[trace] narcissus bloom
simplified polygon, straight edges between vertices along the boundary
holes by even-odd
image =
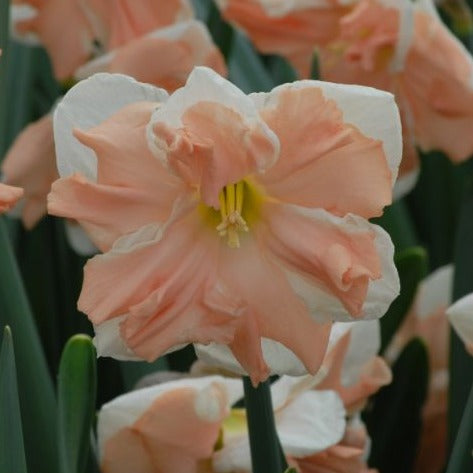
[[[140,81],[152,84],[166,89],[169,93],[184,85],[189,74],[195,66],[203,65],[211,68],[222,75],[226,75],[226,68],[223,57],[213,42],[209,33],[204,24],[196,20],[190,20],[165,28],[158,29],[147,35],[136,39],[86,64],[78,69],[75,74],[75,78],[80,80],[98,72],[116,72],[126,74]]]
[[[281,86],[268,93],[246,95],[209,68],[195,68],[185,87],[168,96],[163,90],[141,84],[125,76],[99,74],[76,85],[55,109],[55,132],[58,167],[61,179],[54,183],[49,199],[49,212],[78,220],[104,254],[87,262],[79,307],[96,324],[99,354],[151,360],[185,343],[215,343],[228,347],[255,383],[267,378],[269,361],[278,372],[278,359],[264,360],[261,337],[286,347],[308,372],[315,373],[323,359],[332,321],[382,317],[399,290],[399,280],[392,260],[393,248],[389,235],[366,219],[380,215],[390,200],[401,152],[400,121],[392,95],[367,88],[306,81]]]
[[[18,37],[26,36],[30,41],[33,36],[46,48],[51,57],[55,76],[59,79],[71,78],[76,69],[94,56],[103,52],[120,46],[157,28],[167,26],[192,17],[192,10],[187,0],[167,0],[163,3],[152,0],[16,0],[12,8],[12,20],[14,33]]]
[[[354,2],[339,0],[312,0],[292,1],[270,0],[215,0],[226,20],[234,23],[245,31],[254,43],[258,50],[264,53],[279,54],[287,58],[297,70],[301,78],[309,77],[314,54],[316,46],[327,44],[337,36],[339,29],[339,19],[350,11],[349,3]]]
[[[290,463],[302,473],[368,473],[368,469],[364,458],[368,442],[366,430],[358,416],[358,410],[363,407],[367,399],[381,387],[391,382],[391,373],[385,362],[376,355],[380,345],[380,329],[378,320],[354,323],[335,323],[330,338],[330,347],[319,373],[315,376],[294,377],[284,376],[271,385],[276,426],[282,447]],[[213,459],[214,471],[223,473],[251,471],[250,451],[247,432],[241,426],[246,427],[245,413],[241,410],[232,410],[232,414],[224,423],[222,448],[215,453]],[[349,416],[349,421],[345,423],[345,409]]]
[[[211,473],[211,457],[221,434],[222,423],[229,413],[231,405],[243,396],[241,381],[214,376],[209,377],[174,381],[124,394],[103,406],[98,414],[98,437],[100,456],[101,473],[124,473],[132,471],[136,473],[155,473],[168,472]]]
[[[362,0],[355,6],[354,10],[340,21],[340,32],[338,38],[325,47],[320,48],[320,61],[321,77],[328,81],[366,85],[393,92],[399,105],[403,122],[404,146],[404,158],[400,170],[399,194],[405,193],[413,186],[418,168],[415,144],[424,150],[441,150],[457,163],[473,155],[473,61],[469,53],[441,22],[431,0]]]

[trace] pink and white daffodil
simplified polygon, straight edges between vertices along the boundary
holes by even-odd
[[[226,75],[226,68],[223,57],[213,42],[207,29],[202,22],[195,20],[189,20],[164,28],[158,29],[147,35],[135,39],[116,49],[95,59],[80,67],[75,73],[75,78],[80,80],[99,72],[124,73],[142,82],[150,83],[171,92],[184,85],[189,74],[195,66],[200,65],[210,67],[221,75]]]
[[[248,35],[259,51],[268,54],[279,54],[287,58],[298,72],[301,78],[309,78],[314,54],[317,46],[324,45],[333,40],[338,35],[340,19],[350,11],[350,0],[304,0],[300,1],[270,0],[215,0],[224,18],[243,30]]]
[[[3,213],[11,209],[22,196],[23,194],[23,189],[16,187],[4,184],[5,183],[0,183],[0,213]]]
[[[100,457],[100,465],[102,473],[123,473],[132,471],[138,473],[183,472],[192,473],[211,473],[211,458],[215,448],[221,437],[222,424],[230,412],[231,405],[243,395],[241,381],[217,376],[174,381],[130,392],[119,397],[102,406],[98,416],[98,437]]]
[[[389,204],[401,152],[400,120],[392,95],[372,89],[306,80],[281,86],[270,92],[247,96],[212,70],[196,67],[184,87],[169,96],[164,90],[141,84],[125,76],[99,74],[76,85],[57,107],[55,115],[56,152],[61,179],[54,183],[48,201],[50,213],[78,220],[104,254],[91,259],[85,267],[84,283],[78,306],[96,326],[99,353],[116,357],[153,359],[186,343],[215,343],[228,347],[256,384],[278,368],[279,360],[266,360],[262,352],[262,337],[293,353],[308,372],[316,373],[323,359],[332,321],[381,318],[400,289],[393,258],[393,246],[387,233],[366,219],[380,215],[384,206]]]
[[[11,20],[14,37],[25,38],[31,44],[36,40],[46,48],[50,56],[56,78],[65,79],[72,77],[76,69],[93,57],[104,52],[118,47],[157,28],[171,25],[178,22],[192,18],[193,12],[188,0],[167,0],[163,3],[152,0],[15,0],[12,6]],[[73,19],[72,23],[66,19]]]
[[[339,37],[319,50],[321,77],[328,81],[366,85],[393,92],[400,107],[403,125],[404,153],[397,189],[399,197],[411,189],[415,182],[418,171],[416,145],[425,151],[438,150],[445,152],[455,163],[464,160],[473,155],[473,138],[471,132],[473,125],[473,58],[441,21],[431,0],[361,0],[348,15],[341,19]]]

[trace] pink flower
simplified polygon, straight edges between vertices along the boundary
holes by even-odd
[[[96,324],[99,353],[151,360],[185,343],[216,344],[228,348],[256,384],[271,372],[262,352],[261,337],[278,343],[294,354],[307,372],[316,372],[323,358],[332,321],[381,317],[400,289],[392,258],[393,248],[388,234],[366,220],[381,213],[390,200],[400,154],[400,124],[392,95],[370,89],[308,81],[280,86],[268,94],[247,95],[208,68],[195,68],[184,87],[168,97],[165,91],[138,83],[124,76],[97,75],[75,86],[58,107],[55,116],[55,132],[60,179],[54,184],[49,199],[49,212],[78,220],[104,254],[88,261],[79,307]],[[271,362],[277,371],[278,359]]]
[[[195,66],[202,65],[210,67],[222,75],[226,75],[226,67],[221,53],[212,41],[209,33],[204,24],[196,20],[191,20],[164,28],[158,29],[147,35],[133,40],[122,46],[80,67],[75,73],[75,77],[80,80],[98,72],[117,72],[129,75],[140,81],[156,85],[171,92],[184,85],[189,74]]]
[[[339,37],[320,50],[321,77],[334,82],[367,85],[395,93],[403,122],[404,148],[404,161],[400,169],[400,195],[410,189],[415,182],[415,174],[418,170],[415,144],[424,150],[439,150],[445,152],[455,163],[464,160],[473,153],[473,138],[470,132],[473,126],[473,62],[470,55],[441,22],[430,0],[361,0],[354,10],[340,21]]]
[[[25,189],[24,200],[21,211],[23,223],[27,229],[32,229],[46,213],[46,197],[50,190],[52,184],[59,176],[57,172],[54,145],[52,116],[47,115],[25,128],[18,136],[8,152],[2,164],[2,170],[6,184],[20,186]]]
[[[12,208],[21,197],[23,194],[23,189],[17,187],[11,186],[1,183],[0,184],[0,213],[6,212]]]
[[[138,473],[185,472],[192,473],[211,472],[211,458],[220,435],[223,420],[229,413],[231,405],[242,396],[241,382],[216,376],[197,379],[184,379],[130,392],[119,397],[104,405],[99,412],[98,421],[98,436],[102,473],[123,473],[132,471]]]
[[[191,17],[193,12],[187,0],[167,0],[163,3],[152,0],[21,0],[16,2],[12,9],[14,29],[17,36],[26,36],[30,41],[32,37],[36,37],[49,52],[52,62],[55,76],[59,79],[66,79],[71,77],[77,68],[99,53],[120,46],[157,28],[167,26]]]
[[[283,1],[278,0],[215,0],[227,21],[233,22],[247,33],[259,51],[265,53],[280,54],[289,60],[303,79],[309,77],[314,53],[316,46],[325,44],[333,39],[338,32],[340,18],[350,11],[349,2],[330,0]]]

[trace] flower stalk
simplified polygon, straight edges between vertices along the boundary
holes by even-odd
[[[276,430],[269,381],[262,382],[256,388],[253,386],[249,377],[243,377],[244,391],[248,425],[253,473],[280,473],[286,470],[287,466],[284,455],[282,453]]]

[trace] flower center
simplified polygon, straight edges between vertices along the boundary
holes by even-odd
[[[221,222],[216,228],[219,235],[223,237],[227,236],[227,243],[230,248],[240,248],[239,232],[249,232],[248,224],[242,216],[245,184],[244,180],[237,183],[225,186],[219,194]]]

